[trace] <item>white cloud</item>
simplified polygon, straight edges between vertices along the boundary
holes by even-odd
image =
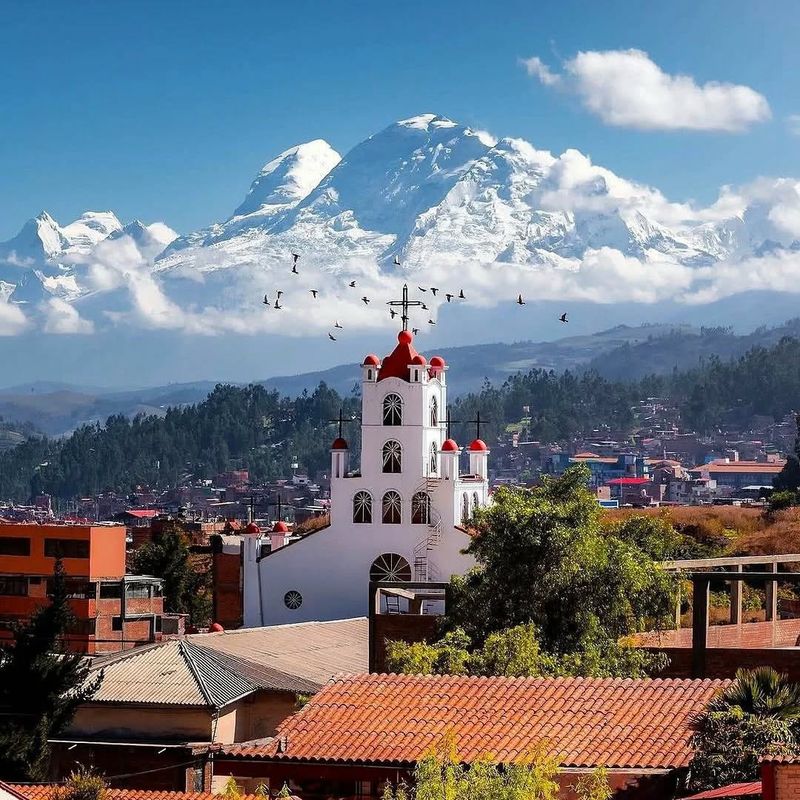
[[[89,320],[83,319],[75,307],[63,299],[54,297],[42,304],[41,310],[45,317],[44,328],[45,333],[64,334],[89,334],[94,332],[94,324]]]
[[[747,86],[711,81],[699,85],[690,75],[671,75],[665,72],[642,50],[581,51],[563,64],[564,73],[553,73],[537,56],[522,61],[528,73],[546,86],[561,88],[578,96],[586,108],[610,125],[648,130],[696,130],[737,132],[770,118],[770,107],[764,96]]]
[[[28,328],[29,323],[28,320],[18,305],[4,301],[0,301],[0,336],[13,336],[21,333]]]
[[[790,114],[786,119],[787,126],[789,131],[793,135],[800,136],[800,114]]]

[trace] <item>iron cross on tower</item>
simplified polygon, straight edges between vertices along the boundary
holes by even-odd
[[[343,425],[355,421],[355,417],[345,418],[343,415],[343,411],[341,407],[337,418],[326,420],[330,424],[338,424],[338,438],[343,438]]]
[[[476,439],[480,439],[481,425],[487,424],[487,420],[482,420],[481,417],[480,411],[476,411],[476,418],[472,420],[468,420],[467,422],[476,425]]]
[[[401,318],[404,331],[408,330],[408,311],[409,307],[420,306],[424,304],[420,301],[413,301],[408,299],[408,289],[407,284],[404,283],[402,293],[402,300],[396,300],[388,301],[387,304],[390,308],[397,307],[402,307],[402,313]]]
[[[449,405],[446,410],[446,414],[444,423],[446,428],[446,438],[449,439],[451,438],[451,428],[452,424],[461,422],[461,420],[453,419],[451,418]]]

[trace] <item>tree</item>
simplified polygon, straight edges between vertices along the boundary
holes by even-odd
[[[80,766],[72,771],[62,786],[58,786],[54,789],[52,800],[105,800],[107,785],[102,776],[91,768]]]
[[[761,667],[754,670],[738,670],[734,682],[711,701],[705,711],[694,720],[692,744],[696,752],[691,763],[691,780],[693,788],[700,790],[719,787],[728,783],[758,780],[760,758],[766,755],[787,755],[795,751],[798,741],[796,730],[800,717],[800,686],[769,667]]]
[[[492,634],[525,625],[535,625],[540,649],[579,674],[592,674],[606,657],[621,670],[632,665],[620,649],[620,638],[669,621],[678,594],[677,583],[636,543],[602,531],[599,524],[600,508],[587,488],[588,470],[582,465],[569,468],[561,477],[543,479],[542,485],[530,490],[499,488],[492,505],[478,512],[472,526],[477,530],[466,551],[475,557],[478,565],[464,577],[454,577],[446,620],[447,630],[463,629],[473,650],[482,648]],[[641,661],[643,656],[632,654],[630,658]]]
[[[61,560],[57,558],[54,569],[50,602],[38,609],[27,624],[17,625],[13,630],[12,644],[0,650],[0,713],[4,722],[0,727],[0,772],[6,780],[45,780],[48,775],[50,750],[48,740],[62,732],[71,721],[78,707],[92,697],[100,686],[102,674],[93,680],[88,680],[89,666],[83,655],[63,652],[63,640],[73,621],[67,598],[66,575]]]
[[[797,431],[794,444],[794,449],[792,453],[788,455],[786,463],[779,474],[773,480],[773,486],[776,492],[793,492],[796,494],[800,488],[800,414],[796,414],[795,419]]]
[[[560,788],[558,779],[559,761],[549,754],[543,743],[516,762],[504,765],[497,764],[488,757],[476,760],[469,765],[462,764],[457,753],[454,736],[449,732],[416,764],[412,787],[387,785],[382,800],[557,800]],[[592,775],[578,781],[575,790],[578,800],[608,800],[611,794],[605,771],[600,768]]]
[[[136,551],[133,561],[135,571],[140,574],[152,575],[163,579],[164,602],[165,610],[172,613],[188,613],[191,624],[202,625],[209,623],[211,609],[211,602],[208,590],[208,574],[194,569],[192,564],[188,538],[176,522],[165,526],[159,535]]]

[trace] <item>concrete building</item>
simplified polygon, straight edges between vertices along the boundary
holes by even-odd
[[[718,487],[728,487],[735,490],[753,486],[761,486],[771,488],[773,479],[779,474],[785,464],[785,460],[775,459],[764,461],[754,461],[734,460],[725,458],[711,461],[694,467],[688,471],[694,477],[715,481]]]
[[[0,637],[10,637],[10,628],[14,623],[27,620],[39,607],[48,602],[48,593],[56,558],[61,557],[67,575],[71,609],[75,618],[72,628],[65,638],[68,648],[77,652],[95,653],[114,652],[152,641],[160,636],[163,607],[161,580],[152,577],[125,575],[125,528],[117,526],[12,524],[0,524]]]
[[[342,618],[367,614],[369,580],[418,581],[448,580],[452,574],[463,573],[474,564],[462,551],[470,540],[463,526],[475,509],[488,503],[488,447],[478,438],[469,445],[469,469],[465,475],[459,471],[461,448],[447,433],[444,417],[447,406],[446,364],[439,355],[427,360],[413,348],[413,335],[404,329],[393,352],[383,359],[368,354],[361,369],[362,407],[360,468],[353,469],[347,442],[341,434],[331,446],[331,504],[329,525],[288,544],[288,526],[279,521],[268,535],[246,533],[244,545],[244,626]]]

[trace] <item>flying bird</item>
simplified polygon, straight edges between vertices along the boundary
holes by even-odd
[[[335,328],[342,329],[343,327],[338,323],[338,319],[336,322],[335,320]]]
[[[464,294],[463,289],[460,289],[458,297],[460,298],[458,299],[466,299]]]
[[[337,341],[336,337],[335,337],[329,332],[328,331],[328,336],[330,340],[335,341]]]
[[[450,303],[454,295],[450,293],[446,293],[446,296],[445,294],[448,303]]]
[[[559,317],[559,321],[563,323],[568,323],[567,314],[566,312]]]
[[[361,298],[365,305],[368,305],[370,301],[366,296],[364,296]]]
[[[428,310],[428,306],[424,303],[421,304],[421,309],[424,310]]]
[[[394,309],[390,309],[390,316],[393,320],[397,314],[397,313]]]
[[[430,290],[435,297],[439,289],[436,287],[430,287]]]
[[[423,292],[427,292],[427,289],[420,286],[418,286],[419,291]]]
[[[314,299],[316,299],[318,294],[318,290],[312,289],[310,290],[309,290],[312,295]]]
[[[519,294],[516,302],[520,305],[525,305],[525,301],[523,299],[521,294]]]
[[[299,254],[292,252],[293,261],[293,265],[296,265],[299,258]]]
[[[278,290],[277,293],[277,298],[280,299],[283,293],[283,291],[282,290]]]
[[[434,325],[437,323],[431,319],[429,319],[427,324]]]
[[[266,293],[262,302],[267,306],[268,306],[271,304]]]
[[[299,275],[299,270],[298,272],[297,268],[295,263],[292,267],[292,271],[291,269],[292,274]]]
[[[274,306],[274,308],[278,310],[282,309],[282,307],[279,303],[279,300],[276,299]]]
[[[356,286],[356,282],[357,281],[353,280],[349,283],[349,287],[351,288],[355,288]]]
[[[395,254],[393,262],[395,266],[399,266],[401,265],[399,259]]]
[[[417,328],[413,328],[412,330],[412,334],[416,336],[419,332],[419,329]]]

